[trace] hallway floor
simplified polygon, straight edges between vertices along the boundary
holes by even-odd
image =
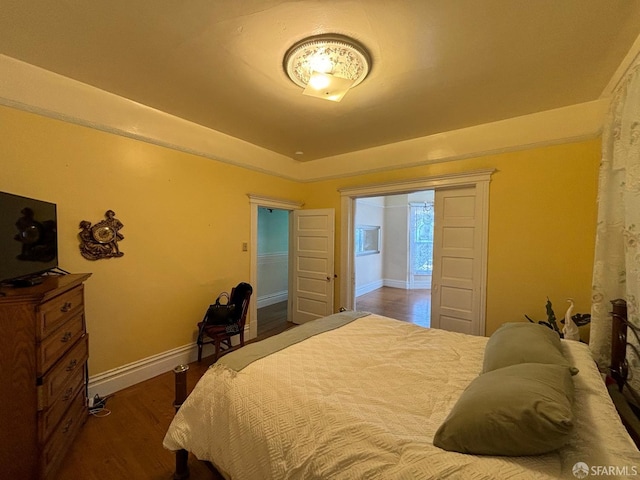
[[[388,287],[381,287],[381,288],[360,296],[356,298],[356,310],[367,311],[381,315],[413,323],[426,328],[430,328],[431,298],[431,291],[428,289],[403,289]]]
[[[418,289],[408,290],[389,287],[382,287],[376,290],[360,296],[356,298],[356,310],[366,311],[413,323],[426,328],[430,328],[431,298],[431,291],[427,289]],[[286,320],[287,312],[287,302],[285,301],[258,309],[258,337],[273,335],[285,330],[291,326]]]

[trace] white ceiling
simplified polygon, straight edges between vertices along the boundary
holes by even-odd
[[[243,0],[136,1],[124,0],[0,0],[0,53],[196,123],[297,160],[308,161],[599,99],[640,33],[640,1],[618,0]],[[369,77],[338,104],[307,96],[283,74],[282,59],[290,45],[307,36],[332,32],[354,37],[368,49],[374,62]]]

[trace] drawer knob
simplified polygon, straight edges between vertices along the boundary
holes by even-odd
[[[71,310],[72,306],[72,303],[70,302],[65,302],[61,308],[60,311],[63,313],[65,313]]]
[[[60,341],[63,343],[64,343],[68,342],[71,338],[72,337],[72,333],[67,331],[63,336]]]
[[[69,364],[66,369],[67,372],[71,371],[76,367],[77,363],[77,359],[73,359],[73,360],[69,362]]]
[[[64,396],[62,398],[63,401],[67,401],[71,396],[73,392],[73,387],[69,387],[65,392]]]
[[[66,434],[69,430],[73,422],[73,421],[72,417],[71,419],[67,420],[62,430],[63,434]]]

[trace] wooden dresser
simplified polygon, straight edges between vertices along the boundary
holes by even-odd
[[[88,345],[84,309],[84,282],[91,274],[71,274],[59,276],[47,276],[42,284],[24,288],[0,288],[0,478],[28,480],[35,479],[53,479],[64,458],[65,454],[88,415],[86,400]]]

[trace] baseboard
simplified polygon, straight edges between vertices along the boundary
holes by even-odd
[[[388,279],[382,279],[363,285],[356,287],[356,297],[372,292],[384,286],[394,288],[409,290],[410,289],[431,289],[431,281],[415,281],[412,285],[407,281]]]
[[[88,398],[93,398],[97,393],[101,398],[123,389],[170,371],[178,365],[191,363],[197,361],[197,343],[192,343],[154,355],[90,377],[88,383]],[[203,347],[203,358],[214,354],[214,346],[206,343]],[[248,329],[245,329],[245,339],[249,334]]]
[[[393,288],[404,289],[410,289],[409,282],[400,280],[386,279],[384,279],[384,286]]]
[[[288,300],[288,291],[286,290],[284,291],[278,292],[260,297],[257,300],[256,307],[260,308],[268,306]]]
[[[177,365],[190,363],[197,360],[197,346],[195,343],[173,349],[96,375],[89,377],[88,390],[88,398],[92,398],[97,394],[101,397],[108,395],[159,375],[171,370]]]
[[[382,287],[384,283],[382,279],[376,281],[368,283],[364,285],[357,286],[355,293],[356,297],[369,293]]]

